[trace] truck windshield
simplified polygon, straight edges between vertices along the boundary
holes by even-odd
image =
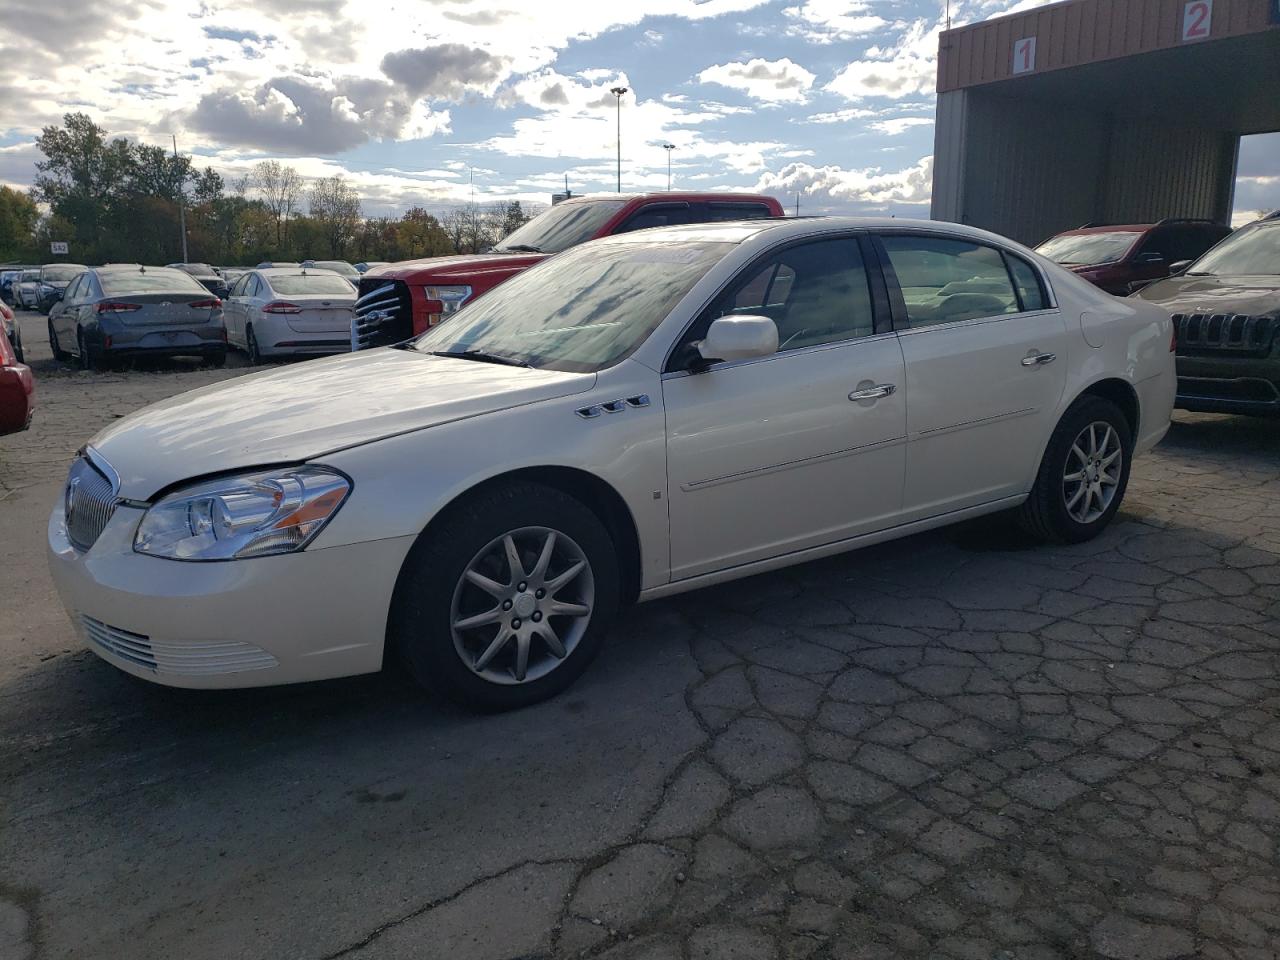
[[[1245,227],[1221,242],[1188,269],[1187,274],[1207,274],[1223,276],[1257,276],[1280,275],[1280,222],[1266,222]]]
[[[1066,265],[1081,265],[1111,263],[1121,259],[1141,234],[1132,230],[1094,233],[1061,235],[1050,239],[1036,248],[1036,252],[1058,263]]]
[[[574,372],[593,372],[614,364],[635,350],[704,274],[733,248],[733,244],[721,242],[642,243],[638,242],[595,244],[572,250],[518,274],[415,341],[413,348],[424,353],[454,355]]]
[[[624,206],[627,200],[610,200],[566,202],[555,206],[531,220],[503,240],[493,250],[500,253],[533,252],[550,254],[557,253],[590,240],[606,222]]]

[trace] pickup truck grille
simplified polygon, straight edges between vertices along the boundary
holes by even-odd
[[[1251,357],[1266,357],[1271,350],[1280,321],[1270,317],[1220,314],[1194,313],[1172,315],[1177,328],[1177,353],[1183,355],[1227,354]]]
[[[403,281],[378,278],[361,278],[359,285],[359,296],[356,302],[351,329],[351,347],[353,351],[394,344],[409,339],[413,335],[412,302],[408,286]]]

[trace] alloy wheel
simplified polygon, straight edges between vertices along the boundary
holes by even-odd
[[[1093,523],[1109,509],[1117,493],[1124,465],[1124,452],[1119,433],[1106,421],[1095,421],[1084,428],[1076,437],[1069,451],[1063,475],[1063,498],[1068,513],[1072,519],[1081,524]]]
[[[454,590],[449,622],[455,649],[465,666],[484,679],[495,684],[521,684],[541,679],[565,662],[581,641],[589,626],[595,599],[595,582],[590,563],[583,549],[568,535],[546,527],[524,527],[495,538],[476,554],[464,570]]]

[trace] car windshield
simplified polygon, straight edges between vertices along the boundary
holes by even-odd
[[[1188,269],[1187,274],[1209,274],[1221,276],[1243,276],[1280,275],[1280,222],[1272,221],[1247,226],[1222,241]]]
[[[1036,248],[1036,252],[1058,263],[1066,265],[1078,265],[1112,263],[1122,258],[1141,234],[1134,231],[1115,231],[1083,234],[1069,234],[1053,237]]]
[[[73,279],[86,269],[81,265],[61,264],[63,265],[47,266],[43,268],[43,279],[47,281],[55,281],[60,282],[69,281]]]
[[[21,278],[23,281],[38,280],[40,276],[40,270],[27,270],[22,273]]]
[[[214,276],[215,272],[211,265],[199,263],[189,263],[177,267],[194,276]]]
[[[562,203],[536,217],[504,239],[493,249],[497,252],[526,252],[557,253],[592,239],[603,225],[626,204],[626,200],[594,200]]]
[[[152,268],[145,271],[103,271],[98,274],[99,281],[104,293],[109,296],[127,293],[208,293],[206,289],[183,271],[166,268]]]
[[[426,353],[471,353],[536,367],[579,372],[594,372],[618,362],[640,345],[702,276],[733,247],[723,242],[652,243],[634,242],[587,246],[568,252],[515,276],[415,341],[414,349]]]
[[[354,296],[354,291],[350,283],[338,275],[327,272],[323,273],[298,274],[271,276],[267,278],[272,289],[277,293],[285,295],[319,295]]]

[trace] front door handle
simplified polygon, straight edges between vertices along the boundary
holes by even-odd
[[[855,402],[869,400],[874,400],[890,396],[896,391],[896,385],[890,384],[879,384],[868,388],[853,391],[848,395],[848,399]]]
[[[1026,356],[1021,361],[1021,365],[1028,367],[1041,366],[1049,364],[1056,360],[1056,355],[1052,353],[1041,353]]]

